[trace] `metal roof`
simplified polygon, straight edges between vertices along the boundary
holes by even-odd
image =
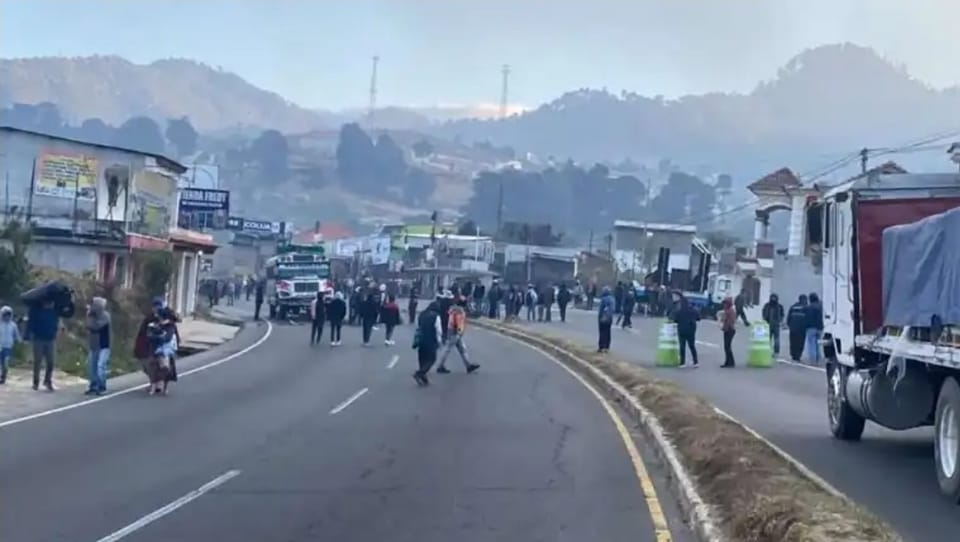
[[[42,132],[20,128],[7,124],[0,124],[0,131],[16,132],[41,137],[58,140],[105,149],[119,151],[151,157],[159,161],[166,167],[178,174],[185,173],[188,168],[182,164],[168,157],[161,154],[120,146],[94,142]]]

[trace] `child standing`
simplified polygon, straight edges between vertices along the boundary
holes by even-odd
[[[5,384],[8,373],[8,368],[9,362],[12,356],[12,350],[16,343],[22,340],[17,324],[13,319],[13,312],[11,307],[7,306],[3,306],[0,310],[0,384]]]

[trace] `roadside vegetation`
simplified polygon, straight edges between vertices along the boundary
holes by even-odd
[[[96,295],[106,299],[112,322],[110,375],[114,376],[139,370],[141,365],[133,358],[133,346],[140,322],[153,297],[163,293],[172,273],[171,254],[163,252],[145,253],[134,258],[133,265],[137,266],[139,279],[134,288],[126,289],[112,283],[108,284],[98,281],[92,274],[76,275],[53,269],[31,265],[26,256],[26,249],[30,242],[30,231],[15,222],[10,222],[0,234],[0,304],[12,306],[16,317],[26,317],[27,309],[20,301],[20,295],[32,288],[53,280],[64,283],[72,289],[76,312],[72,318],[61,320],[62,328],[57,341],[56,359],[57,369],[78,377],[86,377],[87,339],[85,321],[86,307]],[[29,344],[21,343],[14,350],[12,366],[26,368],[33,366]]]
[[[609,354],[599,355],[573,343],[539,334],[517,326],[485,323],[480,324],[538,346],[546,346],[562,361],[580,372],[587,373],[577,359],[587,363],[618,383],[658,420],[721,530],[731,542],[892,542],[902,540],[892,528],[858,505],[829,491],[806,475],[767,444],[721,414],[705,400],[632,364],[617,359]]]

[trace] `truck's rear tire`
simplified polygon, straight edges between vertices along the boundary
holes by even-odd
[[[835,438],[842,440],[855,441],[860,439],[864,430],[866,420],[851,408],[846,399],[845,390],[848,368],[834,361],[827,363],[826,368],[828,389],[827,394],[828,417],[831,431]]]
[[[942,493],[953,502],[960,502],[960,386],[953,377],[946,377],[942,383],[935,411],[935,464],[938,482]]]
[[[279,306],[277,310],[277,316],[280,321],[285,320],[287,317],[287,308],[283,306]]]

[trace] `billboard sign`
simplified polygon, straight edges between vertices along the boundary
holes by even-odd
[[[95,157],[76,154],[67,154],[59,152],[44,152],[37,156],[34,177],[34,193],[40,195],[92,201],[96,200],[96,188],[99,170],[98,161]]]
[[[230,192],[225,190],[190,188],[180,189],[180,197],[178,217],[178,226],[185,229],[223,229],[227,227],[230,205]]]
[[[284,232],[284,223],[280,222],[256,220],[252,220],[239,217],[228,217],[226,224],[226,229],[243,232],[267,234],[280,234]]]

